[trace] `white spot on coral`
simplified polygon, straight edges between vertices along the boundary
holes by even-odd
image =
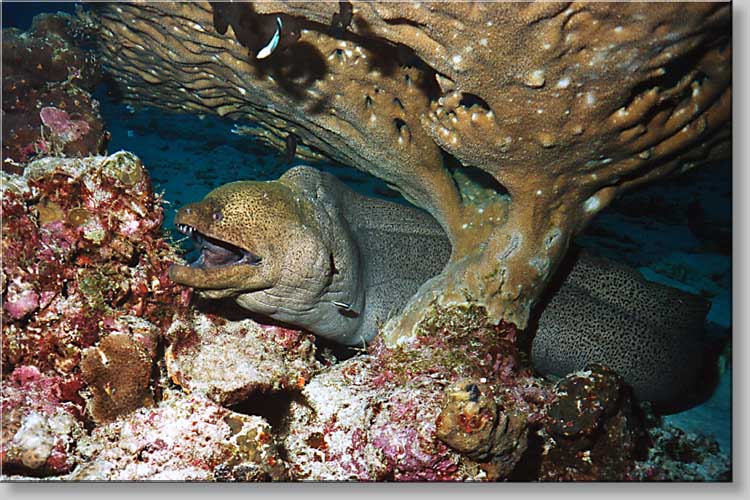
[[[536,195],[539,196],[543,194],[543,191],[540,189],[539,188],[536,192]]]
[[[623,29],[622,26],[617,26],[614,28],[614,32],[618,33],[622,32]]]
[[[541,114],[545,111],[543,109],[539,108],[538,110],[537,108],[537,113],[540,114]]]
[[[594,93],[592,92],[587,92],[586,95],[586,103],[591,106],[592,104],[593,106],[596,102],[596,97]]]
[[[570,78],[566,77],[564,77],[559,80],[556,85],[557,88],[565,89],[566,87],[567,89],[570,84]]]
[[[244,88],[240,87],[238,87],[238,91],[239,91],[242,96],[243,94],[243,96],[247,94],[247,92]]]
[[[452,60],[454,64],[459,64],[462,60],[462,56],[457,54],[452,57]]]
[[[483,46],[484,47],[488,46],[488,40],[485,38],[483,38],[479,40],[479,45]]]
[[[537,69],[526,75],[526,78],[524,82],[526,85],[535,88],[542,87],[545,82],[545,72],[541,69]]]
[[[593,195],[585,201],[584,206],[585,211],[590,213],[596,211],[600,206],[600,201],[598,195]]]

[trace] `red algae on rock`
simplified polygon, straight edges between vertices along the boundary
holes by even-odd
[[[140,317],[161,328],[170,325],[174,312],[185,311],[187,304],[182,290],[167,278],[167,267],[177,257],[159,232],[163,215],[159,199],[153,193],[147,176],[130,186],[119,179],[133,168],[143,169],[135,156],[122,152],[107,157],[92,157],[84,159],[43,158],[27,165],[23,176],[3,173],[2,269],[6,284],[3,294],[3,373],[20,364],[31,364],[43,370],[53,370],[67,375],[80,357],[80,349],[91,346],[103,334],[115,330],[118,318],[127,315]],[[74,215],[86,211],[86,219]]]
[[[75,463],[74,454],[76,442],[84,433],[80,419],[81,401],[76,392],[81,384],[74,379],[66,383],[57,375],[42,374],[35,366],[19,366],[8,376],[3,378],[1,403],[2,417],[2,440],[0,444],[0,452],[4,473],[22,472],[29,475],[39,476],[69,473]]]
[[[107,156],[79,159],[44,157],[25,165],[22,175],[0,172],[2,191],[2,335],[3,415],[15,420],[6,427],[21,426],[29,418],[36,419],[35,433],[49,432],[51,442],[58,443],[73,431],[63,430],[83,425],[89,418],[104,422],[147,402],[152,368],[161,332],[186,311],[190,295],[167,279],[167,267],[178,257],[160,233],[163,211],[139,160],[130,153],[120,152]],[[68,473],[72,463],[66,457],[74,443],[43,445],[35,451],[36,459],[30,457],[29,440],[23,441],[23,450],[17,446],[18,437],[4,441],[3,465],[20,467],[28,473],[43,475]],[[27,389],[28,398],[14,398],[12,382],[25,373],[38,373],[38,377],[23,377],[27,384],[40,384],[64,406],[72,422],[67,427],[48,423],[46,414],[35,407],[51,399],[32,387]],[[104,353],[111,365],[105,370],[90,353],[89,362],[81,364],[86,348],[91,353]],[[112,344],[119,338],[127,339],[128,350],[116,349]],[[112,402],[131,392],[126,404]],[[137,384],[138,390],[126,391],[127,384]],[[118,395],[107,403],[107,390]],[[25,464],[19,453],[28,457]]]
[[[534,380],[519,358],[513,330],[500,331],[488,323],[482,309],[458,310],[435,308],[432,321],[423,325],[419,335],[411,343],[389,348],[376,339],[369,352],[330,367],[314,377],[302,391],[304,403],[292,401],[284,444],[289,458],[291,477],[298,479],[329,480],[397,480],[401,481],[492,480],[508,478],[526,449],[527,426],[543,418],[546,401],[553,395],[548,384]],[[466,398],[455,398],[456,388],[470,386],[469,377],[476,382],[478,408],[472,408],[473,387]],[[477,435],[486,427],[486,433],[474,442],[460,439],[459,433],[469,434],[467,427],[476,416]],[[488,420],[480,421],[485,412]]]

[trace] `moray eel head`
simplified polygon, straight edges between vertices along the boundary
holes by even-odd
[[[309,230],[314,224],[307,224],[303,201],[287,187],[279,182],[234,182],[216,189],[199,202],[187,205],[179,210],[175,219],[177,229],[191,238],[199,253],[197,260],[187,265],[174,264],[168,273],[173,281],[197,289],[201,295],[211,298],[222,298],[272,288],[284,280],[285,262],[300,260],[298,255],[287,255],[297,249],[310,247]]]

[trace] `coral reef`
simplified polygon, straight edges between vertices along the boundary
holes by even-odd
[[[552,395],[549,384],[533,377],[523,366],[514,345],[515,331],[511,325],[492,327],[483,309],[447,310],[433,305],[432,323],[423,326],[411,345],[404,344],[390,348],[378,337],[367,353],[330,367],[313,378],[302,390],[303,402],[291,401],[286,422],[289,430],[283,442],[289,459],[291,476],[298,479],[359,480],[489,480],[507,478],[524,453],[529,428],[542,420],[547,399]]]
[[[538,474],[539,479],[560,481],[601,480],[609,481],[620,480],[628,475],[635,466],[636,461],[644,458],[646,446],[643,440],[645,433],[644,422],[632,400],[628,389],[616,373],[602,365],[592,365],[589,369],[569,375],[560,381],[556,387],[557,400],[549,407],[542,432],[545,442]]]
[[[649,4],[469,3],[385,3],[351,2],[351,13],[341,12],[339,2],[311,3],[263,2],[216,10],[208,3],[102,5],[97,14],[104,65],[131,102],[254,121],[259,126],[251,130],[283,148],[289,133],[298,137],[297,152],[314,151],[382,178],[416,204],[430,211],[446,229],[454,246],[450,265],[415,297],[405,313],[387,326],[386,339],[393,344],[402,336],[412,336],[429,303],[475,302],[486,307],[491,317],[525,327],[530,310],[567,249],[570,239],[619,193],[668,174],[693,167],[705,159],[728,154],[731,85],[730,6],[722,4]],[[272,34],[281,21],[276,51],[258,58],[262,43],[256,33]]]
[[[534,376],[518,347],[517,329],[508,323],[493,325],[484,307],[463,305],[445,309],[436,303],[412,340],[391,347],[379,336],[365,352],[351,353],[348,360],[338,361],[312,335],[243,319],[219,317],[199,303],[202,309],[161,322],[122,313],[119,308],[99,312],[109,325],[98,344],[70,351],[81,357],[79,374],[74,362],[73,378],[25,365],[3,377],[3,466],[7,478],[51,475],[64,480],[196,480],[221,481],[312,480],[396,480],[400,481],[475,480],[671,480],[685,477],[704,480],[727,478],[729,465],[714,444],[706,442],[690,456],[692,438],[656,429],[646,430],[646,422],[616,373],[597,365],[554,384]],[[173,290],[172,308],[180,309],[179,294]],[[155,255],[158,263],[167,263],[172,254]],[[103,159],[69,160],[101,165]],[[93,426],[84,427],[88,408]],[[161,341],[168,344],[163,354],[159,348]]]
[[[34,366],[20,366],[7,376],[3,376],[1,405],[2,415],[2,440],[0,444],[0,452],[4,474],[23,472],[29,475],[42,476],[69,473],[75,463],[74,453],[77,441],[84,433],[81,417],[81,399],[77,392],[81,385],[77,380],[65,382],[59,375],[43,374]]]
[[[165,353],[166,368],[172,381],[189,393],[200,393],[223,405],[229,405],[241,402],[254,394],[301,388],[324,366],[315,358],[316,350],[313,335],[274,326],[261,325],[251,320],[229,321],[214,315],[197,314],[191,319],[175,321],[166,333],[169,345]]]
[[[159,333],[150,323],[145,321],[141,331],[146,331],[145,342],[137,340],[137,333],[133,336],[121,333],[112,333],[102,339],[96,346],[88,348],[83,352],[80,364],[82,378],[88,385],[92,393],[88,406],[89,413],[96,422],[107,422],[142,406],[153,404],[153,399],[149,387],[151,380],[152,364]],[[150,352],[144,343],[153,347]]]
[[[203,397],[175,392],[167,392],[163,401],[155,408],[142,408],[112,423],[98,427],[89,435],[79,440],[77,454],[82,465],[66,478],[74,480],[236,480],[249,481],[282,480],[287,478],[285,463],[277,451],[269,424],[259,417],[242,415],[228,410]]]
[[[0,479],[273,481],[296,480],[662,480],[730,480],[731,464],[712,441],[671,429],[637,404],[619,374],[595,364],[554,383],[536,376],[519,344],[519,329],[574,235],[619,192],[721,153],[729,101],[728,7],[720,5],[661,6],[590,4],[445,4],[267,3],[213,7],[209,4],[145,3],[95,6],[104,63],[133,101],[257,121],[258,127],[242,129],[281,146],[294,133],[297,153],[316,158],[329,157],[382,177],[437,217],[451,238],[454,253],[446,272],[424,287],[405,316],[389,324],[365,350],[334,351],[308,333],[260,323],[227,310],[208,310],[168,278],[167,267],[181,259],[161,234],[163,211],[145,166],[130,152],[73,159],[53,156],[100,153],[106,138],[87,91],[96,80],[96,65],[61,32],[92,29],[91,17],[41,17],[27,36],[10,29],[4,35],[4,57],[18,72],[5,73],[2,190],[2,361]]]
[[[87,26],[83,18],[60,13],[37,15],[27,33],[14,28],[3,29],[3,123],[2,127],[3,157],[21,163],[36,157],[61,153],[70,156],[100,154],[105,152],[109,137],[99,112],[99,104],[90,94],[101,78],[100,67],[93,52],[82,49],[75,39],[85,36]],[[20,167],[17,163],[3,161],[2,169],[18,172]]]
[[[69,452],[70,442],[61,443],[79,426],[90,420],[101,423],[141,406],[148,397],[152,368],[162,330],[187,310],[190,293],[168,280],[167,269],[177,256],[161,234],[162,206],[140,161],[131,153],[119,152],[107,157],[67,158],[44,157],[24,165],[22,176],[0,171],[2,186],[2,334],[3,414],[3,430],[9,433],[19,425],[52,437],[30,439],[3,434],[3,465],[23,464],[39,473],[66,473],[70,462],[57,456]],[[28,385],[25,398],[15,397],[12,379]],[[68,414],[71,424],[52,423],[57,407]],[[38,444],[33,468],[17,457],[32,454],[32,444]],[[51,406],[42,412],[36,407],[46,400]]]
[[[643,481],[732,481],[731,457],[719,452],[716,441],[705,437],[687,433],[679,429],[656,421],[648,430],[651,441],[647,459],[637,463],[634,469],[630,473],[629,479]]]

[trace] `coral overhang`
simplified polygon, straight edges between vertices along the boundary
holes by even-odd
[[[530,310],[577,232],[624,190],[727,153],[731,107],[730,4],[559,3],[386,3],[352,2],[345,17],[338,2],[258,2],[221,10],[207,3],[151,3],[103,5],[98,11],[104,65],[132,101],[182,111],[215,114],[257,123],[256,134],[281,148],[290,133],[298,137],[301,156],[326,157],[381,177],[416,204],[429,210],[442,224],[453,242],[452,260],[444,272],[422,289],[402,316],[387,327],[388,342],[413,334],[427,303],[477,303],[486,307],[494,321],[506,320],[524,328]],[[258,60],[255,53],[275,31],[279,15],[285,17],[279,45],[266,59]],[[266,27],[269,36],[259,45],[252,41],[251,27]]]

